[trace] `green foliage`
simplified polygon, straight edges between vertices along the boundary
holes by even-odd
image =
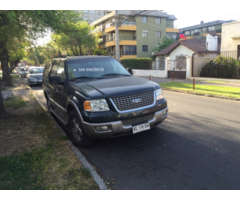
[[[92,27],[85,21],[79,21],[81,22],[73,23],[69,23],[67,28],[71,31],[54,34],[52,36],[52,43],[56,50],[61,53],[69,55],[75,55],[88,54],[89,51],[91,51],[96,48],[98,39],[98,36],[92,33],[94,27]]]
[[[157,47],[152,50],[152,51],[154,54],[159,52],[169,46],[174,42],[175,42],[175,40],[167,38],[168,37],[164,37],[163,39],[163,43],[162,44],[158,43]],[[154,61],[156,58],[156,56],[152,55],[151,57]]]
[[[93,51],[93,55],[102,55],[106,56],[107,54],[107,50],[101,49],[96,49]]]
[[[130,59],[125,59],[121,60],[122,65],[126,68],[139,69],[151,69],[152,65],[152,59],[150,58],[134,58]]]
[[[6,100],[4,103],[5,107],[13,107],[14,109],[18,109],[22,107],[25,107],[27,104],[27,102],[22,99],[22,98],[18,96],[15,96],[11,97],[12,98]]]
[[[224,56],[220,55],[214,60],[212,60],[207,63],[202,69],[201,73],[200,74],[201,77],[206,77],[223,78],[240,78],[240,67],[239,63],[236,59],[223,57]]]

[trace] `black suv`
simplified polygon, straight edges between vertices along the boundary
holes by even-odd
[[[43,76],[43,82],[44,94],[47,101],[48,110],[61,120],[64,124],[69,126],[70,130],[70,136],[74,144],[82,147],[87,146],[92,142],[94,138],[102,138],[115,137],[130,134],[134,134],[141,131],[147,130],[163,121],[168,115],[167,101],[163,98],[161,89],[159,85],[144,78],[136,77],[131,74],[131,69],[127,70],[114,58],[106,56],[78,56],[76,57],[71,57],[54,59],[51,66],[46,64]]]

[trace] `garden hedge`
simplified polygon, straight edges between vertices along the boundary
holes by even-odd
[[[202,69],[201,73],[200,74],[201,77],[223,78],[240,78],[240,67],[239,62],[235,59],[231,58],[227,58],[220,55],[214,60],[212,60],[205,65]]]
[[[126,68],[139,69],[152,69],[152,59],[150,58],[133,58],[131,59],[125,59],[121,60],[121,64]]]

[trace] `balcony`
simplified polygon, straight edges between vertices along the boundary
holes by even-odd
[[[136,31],[136,23],[134,22],[124,22],[121,26],[120,28],[119,26],[119,31],[123,30],[128,31]],[[105,28],[105,32],[107,33],[111,32],[115,32],[115,25],[111,25],[111,26]]]
[[[179,30],[175,28],[166,28],[166,33],[179,33]]]
[[[131,58],[137,58],[137,52],[135,51],[120,51],[120,60]],[[115,52],[110,52],[106,55],[110,56],[115,57]]]
[[[124,36],[120,37],[119,38],[119,45],[137,45],[136,37]],[[115,46],[115,37],[110,37],[112,38],[106,38],[106,42],[105,45],[106,47]]]

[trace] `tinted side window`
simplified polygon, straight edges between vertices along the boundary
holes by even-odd
[[[51,64],[51,63],[52,62],[48,61],[45,66],[45,67],[43,75],[43,81],[45,81],[47,79],[49,72]]]
[[[58,68],[57,73],[58,76],[60,76],[62,81],[66,80],[65,79],[65,74],[64,65],[64,61],[61,61]]]
[[[54,76],[56,76],[59,63],[59,61],[57,60],[55,60],[52,67],[49,77]]]

